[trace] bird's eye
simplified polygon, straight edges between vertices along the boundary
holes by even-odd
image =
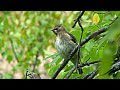
[[[57,29],[54,29],[55,32],[57,32]]]

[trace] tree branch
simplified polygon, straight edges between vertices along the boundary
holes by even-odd
[[[118,16],[113,20],[112,21],[109,25],[109,26],[113,24],[118,18]]]
[[[76,21],[78,22],[79,26],[80,27],[82,32],[81,33],[79,43],[80,46],[82,38],[84,29],[83,28],[80,21],[81,18],[84,13],[84,12],[83,10],[80,14],[80,15],[77,19]],[[78,45],[78,55],[76,63],[76,70],[78,66],[78,64],[82,63],[81,62],[81,55],[80,57],[81,53],[81,47],[80,49]],[[82,74],[83,72],[81,68],[79,74]],[[79,61],[80,61],[80,62],[79,63]]]
[[[63,62],[55,73],[52,78],[53,79],[55,79],[60,72],[67,64],[72,57],[72,56],[66,60],[63,61]]]
[[[78,69],[79,68],[86,66],[90,66],[91,64],[95,64],[100,62],[100,60],[96,61],[90,62],[88,64],[88,62],[78,65]],[[73,67],[70,72],[66,75],[65,79],[68,79],[74,71],[75,69],[75,67]]]
[[[82,46],[90,40],[95,37],[101,34],[102,33],[106,32],[111,25],[119,18],[117,17],[106,27],[102,28],[90,35],[85,39],[82,41],[80,46]]]
[[[97,31],[88,36],[88,37],[81,42],[80,46],[82,46],[90,40],[95,37],[101,34],[101,33],[105,33],[103,32],[107,31],[108,28],[104,28],[100,29]]]
[[[85,11],[81,11],[80,14],[77,19],[73,20],[75,21],[73,26],[72,27],[73,29],[76,25],[78,21],[79,23],[80,18],[81,18]]]
[[[92,72],[84,77],[83,79],[92,79],[98,74],[98,70],[96,70]]]

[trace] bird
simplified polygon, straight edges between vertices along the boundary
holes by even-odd
[[[71,33],[67,32],[64,26],[60,24],[59,24],[55,26],[52,30],[55,35],[56,35],[55,46],[57,50],[57,51],[64,60],[66,60],[70,54],[73,49],[78,45],[77,42],[76,37],[75,39],[75,35],[74,37]],[[70,61],[76,66],[76,62],[78,62],[79,65],[81,63],[77,61],[78,54],[77,51],[73,57],[72,57]],[[79,74],[82,74],[83,73],[82,68],[77,68]]]

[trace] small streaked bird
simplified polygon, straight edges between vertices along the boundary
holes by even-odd
[[[53,31],[56,36],[55,46],[58,52],[61,56],[63,58],[65,59],[63,60],[66,60],[70,54],[73,49],[77,46],[77,42],[76,39],[72,34],[68,33],[62,25],[56,25],[52,31]],[[77,59],[78,55],[77,51],[74,56],[71,58],[71,62],[76,66]],[[79,74],[82,74],[83,72],[81,68],[78,69]],[[80,62],[77,63],[80,64]]]

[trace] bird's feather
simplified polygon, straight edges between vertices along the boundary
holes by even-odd
[[[77,43],[77,41],[75,37],[70,33],[67,33],[70,35],[70,39],[75,43]]]

